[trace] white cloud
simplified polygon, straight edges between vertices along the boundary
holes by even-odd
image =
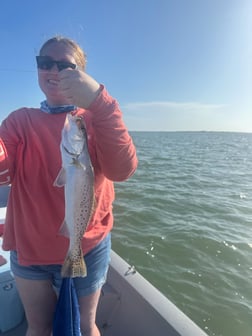
[[[251,132],[252,128],[252,120],[251,113],[248,113],[240,107],[224,104],[210,104],[198,102],[184,102],[162,101],[153,101],[149,102],[134,102],[125,104],[121,106],[124,113],[125,122],[130,130],[134,130],[143,131],[147,130],[154,131],[216,131],[240,131]]]
[[[214,110],[222,108],[228,106],[224,104],[205,104],[198,102],[182,102],[160,101],[153,101],[151,102],[136,102],[128,103],[122,106],[123,109],[129,111],[133,111],[135,112],[136,110],[140,112],[143,110],[149,110],[149,109],[161,111],[168,112],[172,110],[188,111],[209,110]]]

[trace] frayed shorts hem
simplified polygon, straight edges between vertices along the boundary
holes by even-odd
[[[88,296],[102,288],[106,281],[110,261],[111,241],[111,234],[109,233],[101,242],[84,257],[87,268],[87,276],[83,278],[81,277],[73,278],[73,280],[76,291],[78,297]],[[17,252],[15,251],[11,251],[10,256],[11,270],[14,276],[30,280],[51,280],[52,284],[57,294],[59,292],[62,280],[61,273],[60,275],[62,265],[39,265],[23,266],[18,263]]]

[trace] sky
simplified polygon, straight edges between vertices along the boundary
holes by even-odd
[[[0,121],[11,112],[21,107],[39,107],[44,97],[38,85],[35,58],[42,44],[52,36],[60,34],[76,40],[86,52],[88,60],[86,72],[99,82],[104,84],[111,95],[119,101],[127,127],[132,131],[223,131],[252,132],[252,0],[96,0],[45,0],[41,1],[27,0],[10,0],[1,2],[0,17],[0,39],[1,43],[0,64]]]

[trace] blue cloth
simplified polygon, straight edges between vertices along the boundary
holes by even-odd
[[[62,113],[67,112],[73,111],[78,108],[74,105],[65,105],[53,106],[49,106],[46,100],[44,101],[42,101],[41,104],[40,109],[44,112],[52,114]]]
[[[80,325],[80,318],[79,307],[76,293],[72,278],[63,278],[60,290],[60,292],[56,308],[54,317],[53,330],[53,336],[81,336]]]

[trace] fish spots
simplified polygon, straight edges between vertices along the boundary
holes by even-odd
[[[65,194],[65,220],[69,233],[69,247],[62,269],[62,277],[83,277],[87,275],[86,265],[83,258],[82,245],[82,240],[87,227],[93,212],[94,196],[94,172],[89,155],[85,125],[82,118],[73,116],[71,114],[67,114],[65,123],[62,132],[62,136],[60,148],[61,149],[62,165],[66,175]]]

